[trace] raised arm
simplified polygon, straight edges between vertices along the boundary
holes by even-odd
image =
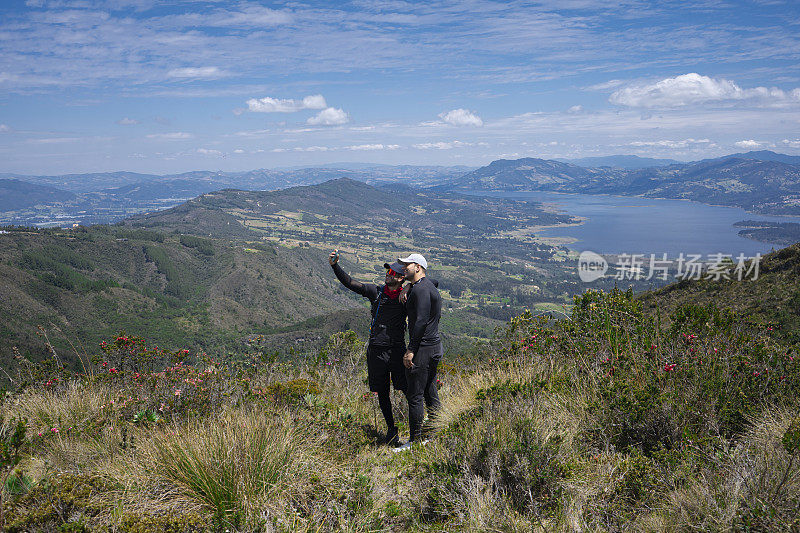
[[[338,263],[338,251],[331,254],[329,261],[338,280],[347,288],[354,292],[371,300],[377,298],[377,287],[373,284],[354,281],[341,267]]]

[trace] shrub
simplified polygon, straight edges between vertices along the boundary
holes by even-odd
[[[277,382],[271,383],[264,388],[253,390],[257,395],[269,398],[280,404],[298,404],[304,402],[308,395],[317,395],[322,392],[319,386],[316,382],[307,379],[299,378],[284,382]]]
[[[214,255],[213,243],[209,240],[190,235],[181,235],[179,239],[181,244],[187,247],[197,249],[201,254],[208,255]]]

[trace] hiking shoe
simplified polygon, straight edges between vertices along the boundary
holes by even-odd
[[[411,449],[413,443],[410,441],[396,447],[391,450],[395,453],[406,451]]]
[[[429,440],[425,439],[426,440],[410,441],[404,444],[393,449],[395,453],[404,451],[409,450],[413,448],[418,448],[424,446],[428,444]]]
[[[399,436],[398,430],[396,426],[388,429],[386,438],[387,444],[392,447],[397,447],[400,445]]]

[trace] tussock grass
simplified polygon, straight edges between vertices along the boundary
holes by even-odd
[[[257,513],[274,513],[289,501],[308,491],[314,480],[330,472],[319,453],[319,439],[285,415],[272,416],[261,410],[250,407],[230,409],[209,418],[198,418],[157,433],[140,445],[125,466],[131,473],[115,472],[120,478],[152,488],[160,486],[163,493],[155,499],[173,500],[176,504],[188,502],[190,507],[197,505],[209,509],[219,517],[237,524]],[[144,493],[146,500],[154,500],[150,494]]]

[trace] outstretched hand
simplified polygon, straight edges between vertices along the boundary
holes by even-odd
[[[339,253],[338,249],[335,249],[329,256],[329,264],[332,266],[338,262],[339,258]]]
[[[410,351],[406,351],[403,358],[403,363],[405,367],[409,369],[414,368],[415,365],[414,365],[413,361],[414,353]]]

